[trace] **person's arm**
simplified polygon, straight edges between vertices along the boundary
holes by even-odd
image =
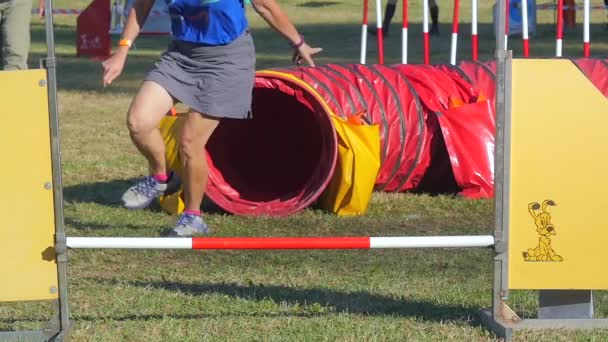
[[[129,12],[121,40],[121,43],[117,49],[111,57],[102,63],[102,66],[104,70],[103,81],[103,85],[104,87],[112,83],[122,72],[128,52],[132,43],[137,37],[150,11],[154,4],[154,0],[135,0],[134,4]]]
[[[302,59],[312,66],[314,66],[314,62],[311,56],[323,50],[320,48],[312,48],[304,41],[303,37],[299,34],[294,26],[275,0],[251,0],[251,3],[254,9],[269,25],[289,40],[295,51],[294,52],[293,60],[299,65]]]

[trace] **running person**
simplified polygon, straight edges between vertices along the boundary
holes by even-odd
[[[167,167],[165,157],[165,146],[158,127],[160,121],[178,100],[191,108],[185,116],[179,139],[179,151],[183,169],[182,179],[184,190],[185,210],[169,235],[184,236],[210,232],[201,215],[200,207],[207,186],[208,168],[204,151],[207,142],[222,118],[246,119],[250,115],[255,69],[255,49],[248,27],[243,0],[167,0],[172,27],[172,40],[170,45],[146,76],[128,111],[127,126],[133,143],[148,161],[151,172],[149,176],[127,190],[122,197],[124,206],[131,209],[146,208],[156,198],[170,190],[176,178]],[[294,50],[293,61],[299,65],[302,61],[314,66],[312,56],[322,50],[308,45],[275,0],[250,0],[254,9],[266,22],[290,42]],[[103,79],[104,87],[112,83],[121,73],[125,64],[129,47],[136,38],[152,7],[155,0],[136,0],[128,16],[123,35],[116,52],[102,64],[104,70]]]

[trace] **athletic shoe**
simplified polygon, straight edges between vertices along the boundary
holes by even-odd
[[[154,199],[162,195],[166,195],[176,191],[179,189],[180,181],[176,174],[172,173],[167,183],[159,183],[154,177],[150,176],[145,177],[144,179],[128,189],[122,196],[122,201],[124,206],[129,209],[140,209],[148,207]]]
[[[182,237],[195,235],[200,234],[209,234],[210,230],[203,220],[201,216],[193,214],[183,213],[179,218],[176,225],[169,233],[170,236],[178,236]]]

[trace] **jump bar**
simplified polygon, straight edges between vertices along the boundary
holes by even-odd
[[[489,247],[494,245],[494,237],[490,235],[480,236],[429,236],[407,237],[301,237],[289,238],[285,237],[225,238],[187,238],[159,237],[151,238],[129,237],[67,237],[67,247],[73,249],[93,248],[98,249],[227,249],[347,249],[402,248],[447,248],[470,247]]]

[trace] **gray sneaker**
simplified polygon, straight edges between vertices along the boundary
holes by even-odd
[[[170,236],[190,236],[198,234],[209,234],[210,230],[203,220],[202,217],[197,215],[184,213],[179,218],[176,225],[169,233]]]
[[[179,188],[180,181],[176,174],[172,173],[167,183],[160,183],[151,176],[147,176],[141,181],[128,189],[122,196],[122,201],[124,206],[129,209],[140,209],[148,207],[154,199],[162,195],[170,194],[178,190]]]

